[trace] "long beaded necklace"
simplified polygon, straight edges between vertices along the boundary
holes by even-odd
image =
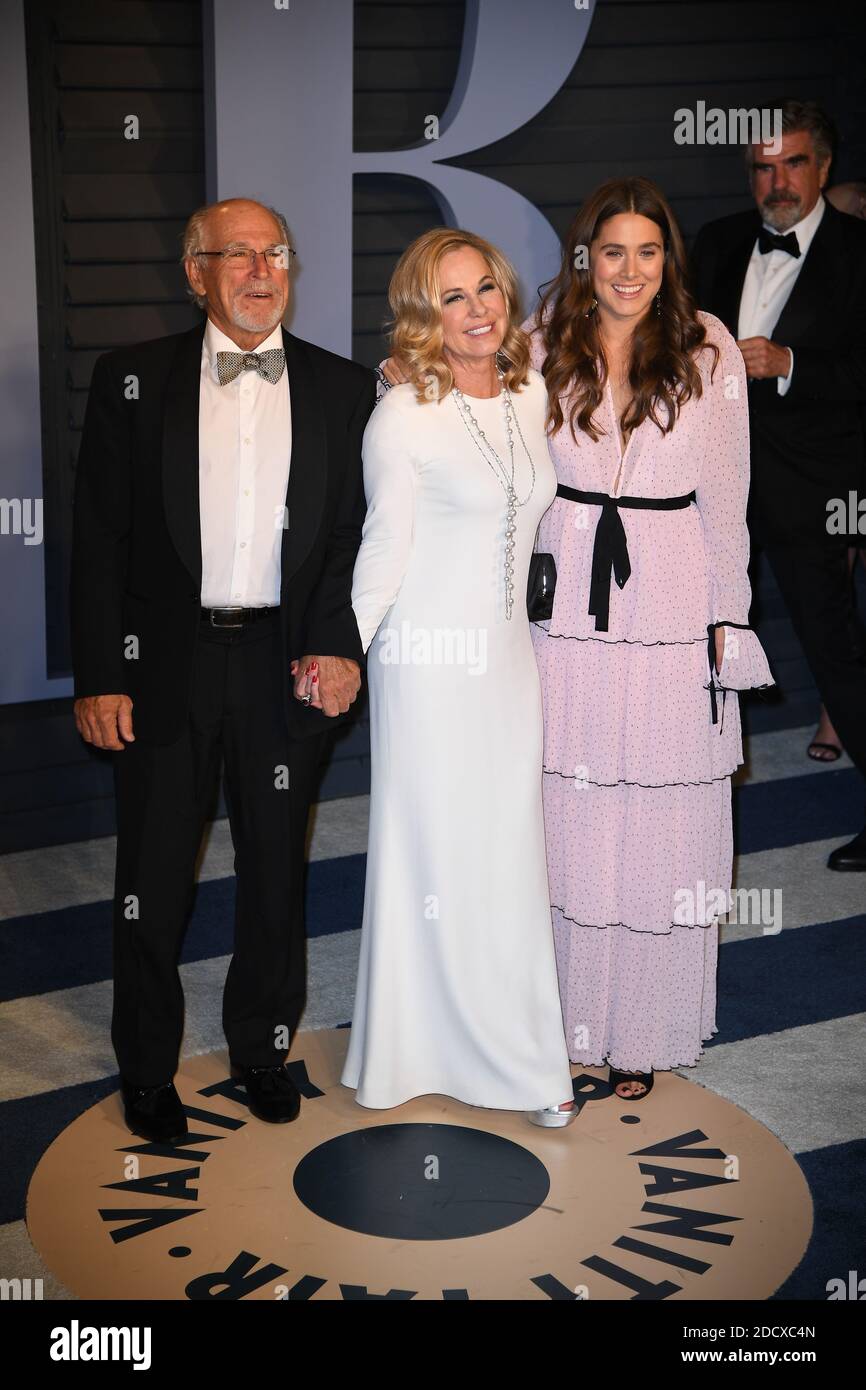
[[[511,620],[513,608],[513,565],[517,509],[526,505],[533,495],[536,478],[535,466],[524,440],[510,394],[505,384],[503,372],[497,368],[504,414],[510,470],[505,465],[479,425],[463,393],[455,385],[451,391],[467,430],[505,492],[507,497],[505,561],[505,599],[506,619]],[[532,480],[525,499],[518,499],[514,484],[515,468],[514,460],[513,425],[516,429],[531,467]],[[492,455],[493,463],[485,452],[485,448]]]

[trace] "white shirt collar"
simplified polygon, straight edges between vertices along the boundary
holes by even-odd
[[[206,324],[203,343],[203,350],[207,358],[209,369],[215,380],[218,380],[216,356],[219,351],[239,352],[244,350],[223,332],[208,318]],[[260,353],[273,348],[283,348],[282,325],[278,323],[269,336],[258,345],[253,351]]]
[[[823,196],[820,192],[815,206],[802,220],[787,230],[794,233],[802,256],[808,251],[815,234],[825,212],[826,202]],[[770,227],[767,223],[763,223],[765,229],[775,235],[780,234],[776,228]]]

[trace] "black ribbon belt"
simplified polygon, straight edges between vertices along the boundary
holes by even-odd
[[[602,510],[596,528],[593,549],[590,594],[588,613],[595,617],[596,631],[608,631],[611,572],[620,588],[624,586],[631,574],[626,535],[619,513],[621,507],[654,510],[681,510],[696,500],[695,491],[679,497],[662,498],[611,496],[607,494],[580,490],[559,483],[556,495],[570,500],[601,506]]]

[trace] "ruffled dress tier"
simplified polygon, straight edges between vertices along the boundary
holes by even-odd
[[[695,502],[678,510],[616,508],[625,533],[631,572],[621,587],[612,577],[607,630],[587,610],[600,505],[557,497],[539,526],[538,549],[552,552],[558,569],[552,617],[532,627],[544,701],[543,807],[559,982],[570,1058],[574,1062],[643,1071],[693,1065],[715,1030],[718,913],[730,904],[733,856],[730,776],[743,759],[738,690],[773,684],[763,649],[747,622],[750,603],[746,509],[749,481],[749,438],[745,372],[737,346],[718,318],[699,315],[721,353],[711,378],[712,354],[698,355],[704,394],[685,403],[672,431],[663,435],[650,419],[632,432],[623,454],[609,387],[596,418],[604,431],[597,443],[584,434],[575,442],[567,423],[549,442],[559,484],[621,498],[673,498],[695,492]],[[723,667],[711,674],[709,644],[715,624],[726,624]],[[540,369],[545,354],[538,334],[533,332],[533,365]]]

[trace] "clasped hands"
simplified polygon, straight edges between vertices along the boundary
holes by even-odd
[[[356,698],[361,685],[359,664],[352,659],[329,656],[319,657],[307,656],[301,662],[293,661],[290,668],[294,681],[294,697],[300,700],[303,695],[310,693],[309,707],[321,709],[328,718],[345,713]],[[78,698],[74,703],[74,715],[77,729],[83,739],[97,748],[109,751],[122,751],[127,743],[134,741],[132,713],[133,701],[127,694],[111,694]]]
[[[294,681],[294,697],[311,708],[321,709],[326,716],[333,717],[347,711],[356,698],[361,686],[360,667],[353,659],[335,656],[306,656],[302,659],[292,661],[290,668]],[[311,696],[309,702],[303,698],[307,695]]]

